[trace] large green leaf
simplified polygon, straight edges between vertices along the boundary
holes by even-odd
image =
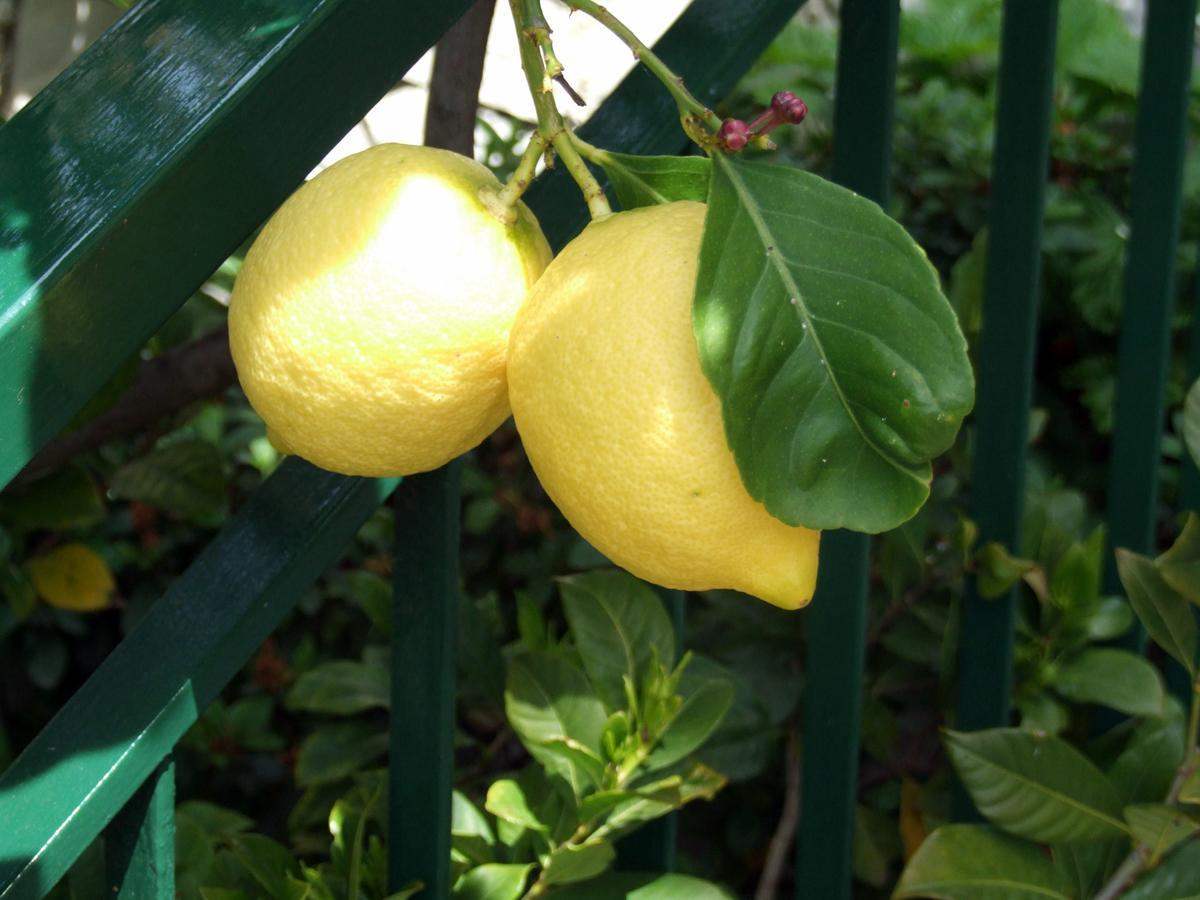
[[[669,665],[674,662],[675,644],[672,624],[658,595],[645,584],[623,571],[613,569],[597,571],[562,579],[560,585],[567,621],[589,679],[610,710],[622,709],[626,705],[623,679],[626,675],[639,687],[656,650],[659,661]]]
[[[922,843],[907,865],[892,896],[896,898],[920,897],[945,898],[949,900],[1026,900],[1054,898],[1073,900],[1072,887],[1066,876],[1037,846],[1015,839],[989,827],[974,825],[948,825],[937,829]]]
[[[454,887],[452,895],[456,900],[515,900],[522,896],[528,875],[533,867],[533,863],[515,864],[488,863],[472,869],[463,875]]]
[[[1150,559],[1123,549],[1117,549],[1116,556],[1120,578],[1128,594],[1131,605],[1152,639],[1190,672],[1194,673],[1197,644],[1197,628],[1193,611],[1185,599],[1164,578],[1162,572]]]
[[[1045,843],[1103,839],[1128,833],[1121,819],[1121,805],[1115,788],[1092,762],[1060,738],[1009,728],[967,733],[948,731],[944,734],[947,751],[963,783],[980,812],[992,823],[1018,836]]]
[[[531,755],[569,781],[577,796],[596,782],[584,766],[572,759],[568,751],[575,747],[600,759],[600,738],[607,716],[604,706],[583,672],[561,658],[542,653],[527,653],[513,658],[509,663],[505,695],[505,707],[508,720]]]
[[[612,183],[620,206],[624,210],[681,200],[705,201],[708,193],[711,163],[707,157],[650,156],[628,155],[597,148],[589,153],[590,158],[602,167]]]
[[[7,490],[0,498],[0,519],[11,524],[17,530],[49,529],[56,530],[84,527],[101,521],[105,514],[104,503],[95,485],[85,469],[76,465],[69,465],[60,470],[21,487]]]
[[[1200,603],[1200,517],[1193,513],[1189,513],[1184,529],[1171,548],[1161,555],[1155,562],[1164,579],[1177,591],[1195,603]]]
[[[1160,674],[1148,661],[1127,651],[1109,648],[1089,647],[1060,662],[1053,687],[1061,695],[1071,700],[1102,705],[1132,715],[1160,716],[1163,712],[1164,692]]]
[[[177,442],[156,450],[119,468],[110,481],[109,488],[113,496],[138,501],[182,516],[203,525],[214,526],[221,522],[227,511],[227,503],[221,457],[217,448],[203,439]]]
[[[341,715],[350,715],[373,708],[390,708],[390,672],[381,657],[368,657],[367,661],[362,663],[346,660],[337,660],[325,663],[302,674],[286,697],[286,705],[292,709]]]
[[[564,844],[554,849],[547,859],[540,877],[545,884],[566,884],[592,878],[606,870],[615,859],[615,849],[609,841],[591,839],[582,845]]]
[[[1122,900],[1196,900],[1200,895],[1200,841],[1189,841],[1171,854],[1154,871],[1143,877],[1130,889],[1121,895]]]
[[[611,872],[590,880],[554,891],[550,896],[557,900],[682,900],[732,900],[733,895],[713,883],[688,875],[626,872]]]
[[[930,460],[950,447],[973,401],[974,386],[964,338],[931,265],[907,233],[875,204],[814,175],[796,169],[743,162],[718,154],[715,159],[694,304],[694,326],[702,368],[721,400],[726,434],[747,490],[774,515],[790,524],[878,532],[893,528],[912,516],[929,495]]]

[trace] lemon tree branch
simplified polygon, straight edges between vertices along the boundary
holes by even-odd
[[[611,214],[611,209],[601,187],[570,140],[568,131],[551,92],[544,47],[549,41],[549,31],[542,14],[539,0],[509,0],[517,33],[521,62],[537,114],[538,132],[544,142],[553,148],[582,192],[592,218]],[[520,196],[515,175],[505,187],[504,194]],[[561,66],[551,52],[549,58],[561,73]]]

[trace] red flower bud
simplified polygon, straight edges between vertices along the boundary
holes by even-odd
[[[718,140],[731,151],[736,152],[744,148],[747,144],[751,136],[749,126],[742,120],[729,118],[723,122],[718,132]]]

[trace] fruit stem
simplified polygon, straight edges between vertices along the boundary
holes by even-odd
[[[592,219],[611,214],[611,209],[603,190],[570,140],[568,130],[559,112],[551,90],[552,77],[548,75],[548,66],[556,66],[560,77],[562,68],[551,48],[547,56],[546,49],[549,45],[549,30],[542,12],[540,0],[508,0],[517,32],[521,62],[537,114],[537,132],[543,143],[552,146],[581,190]]]
[[[528,144],[515,170],[496,197],[506,221],[516,222],[516,204],[534,179],[537,163],[550,145],[540,132],[535,131],[531,136]]]
[[[591,0],[564,0],[567,6],[593,18],[626,44],[636,59],[661,81],[676,102],[683,128],[690,138],[706,150],[713,145],[713,135],[722,125],[721,119],[709,108],[692,95],[685,86],[682,78],[677,75],[644,43],[625,25],[603,6]]]

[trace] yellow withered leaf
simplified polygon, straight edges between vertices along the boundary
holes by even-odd
[[[101,610],[111,606],[115,582],[112,572],[102,557],[82,543],[68,543],[60,546],[41,556],[29,560],[26,565],[37,594],[48,604],[64,609],[84,612]]]

